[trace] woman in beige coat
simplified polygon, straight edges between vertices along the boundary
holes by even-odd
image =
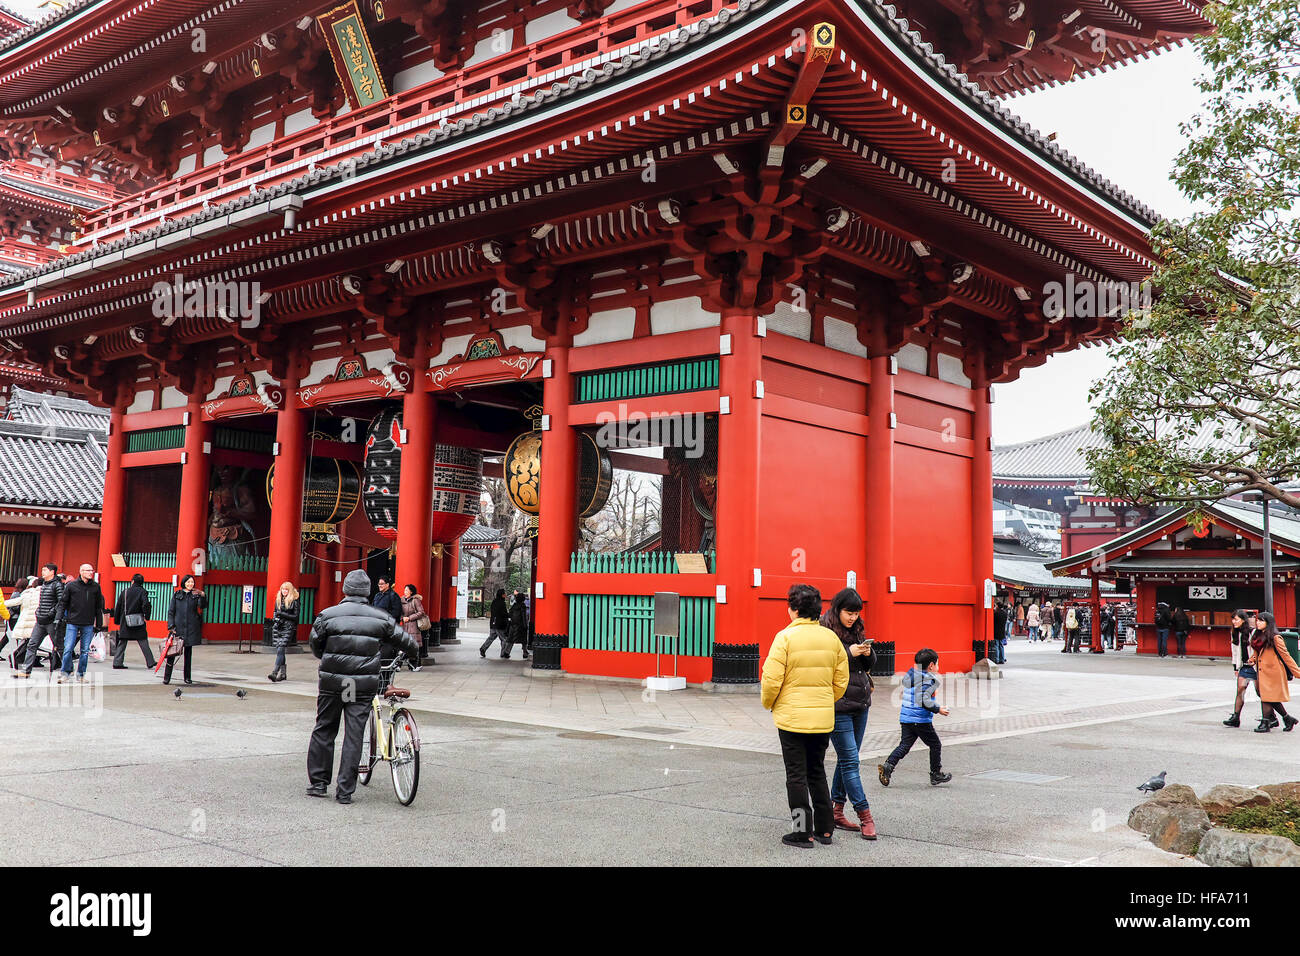
[[[1282,716],[1284,732],[1290,731],[1300,720],[1288,714],[1282,702],[1289,701],[1289,676],[1300,676],[1300,668],[1292,658],[1278,633],[1273,614],[1261,611],[1256,617],[1256,628],[1252,637],[1250,665],[1254,666],[1258,674],[1258,690],[1262,703],[1262,719],[1254,732],[1263,733],[1278,725],[1276,714]]]

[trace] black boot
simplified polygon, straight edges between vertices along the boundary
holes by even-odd
[[[886,787],[890,786],[890,781],[895,768],[894,764],[887,761],[878,766],[878,776],[881,784]]]
[[[1272,725],[1267,719],[1261,719],[1258,726],[1253,731],[1257,733],[1268,733],[1271,729]]]
[[[932,786],[936,786],[942,784],[950,782],[952,778],[952,775],[941,771],[937,772],[930,772],[930,781]]]
[[[1224,726],[1233,727],[1240,727],[1240,713],[1234,713],[1222,722]]]
[[[1290,732],[1300,720],[1292,716],[1288,715],[1284,717],[1284,723],[1283,732]]]

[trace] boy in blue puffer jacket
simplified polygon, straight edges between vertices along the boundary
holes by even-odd
[[[941,770],[941,744],[932,723],[934,712],[947,717],[949,711],[937,704],[936,695],[938,686],[937,669],[938,655],[933,649],[923,648],[914,656],[915,666],[906,673],[902,681],[903,692],[900,719],[902,735],[900,743],[883,764],[878,766],[878,775],[882,785],[887,787],[898,762],[905,757],[918,738],[928,746],[930,755],[930,783],[936,786],[950,781],[953,777]]]

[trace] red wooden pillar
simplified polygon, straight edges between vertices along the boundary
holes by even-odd
[[[436,404],[434,394],[421,388],[422,374],[428,363],[427,350],[422,344],[418,347],[413,367],[421,373],[403,400],[403,419],[404,443],[400,466],[400,518],[397,531],[395,566],[396,587],[400,593],[407,583],[413,584],[419,594],[427,594],[430,581],[430,553],[432,541],[432,506]]]
[[[122,458],[125,448],[124,417],[127,399],[121,396],[111,409],[109,421],[109,432],[106,452],[107,458],[97,563],[102,589],[109,603],[113,603],[115,591],[111,584],[115,579],[112,555],[121,552],[125,504],[125,471],[122,466]]]
[[[550,375],[543,380],[543,427],[539,488],[538,584],[543,594],[533,596],[538,634],[565,635],[568,631],[568,601],[561,587],[561,575],[568,571],[576,524],[577,444],[575,432],[567,421],[572,392],[569,359],[571,334],[562,313],[560,331],[549,338],[545,355]],[[447,616],[455,616],[452,607]]]
[[[315,612],[317,616],[322,610],[339,602],[341,595],[335,576],[341,567],[342,550],[341,544],[331,543],[321,543],[317,548],[318,584],[315,603]]]
[[[446,558],[431,555],[429,569],[429,588],[420,592],[424,599],[423,603],[427,614],[432,624],[432,630],[430,634],[430,642],[434,647],[441,642],[441,623],[446,589],[442,585],[446,567]],[[446,555],[447,545],[442,550]]]
[[[457,608],[458,587],[457,582],[460,558],[460,541],[452,543],[446,550],[443,564],[444,570],[441,591],[443,597],[442,620],[449,623],[443,630],[442,643],[461,643],[456,633],[458,623]]]
[[[972,478],[972,579],[975,589],[972,636],[974,641],[986,641],[1002,637],[992,634],[991,619],[993,611],[985,606],[985,581],[993,579],[993,515],[992,436],[991,432],[992,402],[991,390],[985,381],[976,381],[974,391]]]
[[[276,453],[267,567],[266,600],[265,614],[268,620],[273,617],[276,597],[280,586],[286,580],[297,585],[301,575],[302,521],[307,425],[306,413],[298,409],[296,397],[300,382],[296,375],[291,375],[282,382],[287,407],[276,413]]]
[[[189,397],[185,414],[185,440],[182,455],[180,500],[178,522],[176,568],[178,579],[191,572],[201,578],[207,567],[206,551],[210,488],[210,462],[212,423],[203,421],[202,414],[203,393],[197,392]]]
[[[893,623],[894,594],[891,588],[894,548],[894,366],[891,356],[879,355],[870,359],[870,379],[867,404],[868,428],[865,500],[866,518],[866,553],[863,586],[865,636],[878,641],[896,641]],[[896,658],[898,668],[904,665],[904,655],[900,652]]]
[[[719,415],[717,496],[715,513],[716,583],[725,589],[725,604],[720,600],[716,608],[716,636],[719,644],[759,643],[765,645],[785,620],[771,622],[770,634],[758,620],[758,592],[754,578],[758,558],[756,535],[758,519],[762,403],[757,386],[762,376],[762,356],[757,317],[752,309],[737,308],[724,311],[721,318],[722,352],[719,367],[719,390],[728,404],[728,413]]]

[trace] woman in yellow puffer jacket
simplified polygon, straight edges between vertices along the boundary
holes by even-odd
[[[847,655],[838,637],[818,622],[823,608],[819,591],[808,585],[793,585],[788,594],[790,625],[777,634],[762,669],[761,704],[772,712],[781,743],[786,772],[786,783],[794,830],[782,837],[783,844],[811,849],[814,841],[830,845],[834,826],[831,799],[823,763],[835,719],[834,706],[848,686],[849,675]]]

